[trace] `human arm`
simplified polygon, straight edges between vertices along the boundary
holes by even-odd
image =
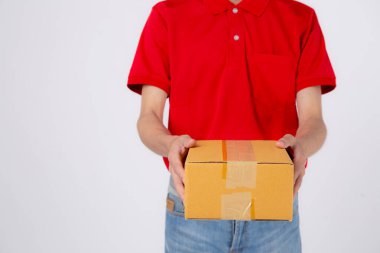
[[[321,86],[312,86],[303,89],[298,92],[296,97],[298,111],[299,125],[295,136],[286,133],[282,138],[280,138],[276,144],[278,147],[285,148],[289,147],[293,150],[294,176],[294,195],[297,193],[301,185],[303,177],[305,173],[305,166],[306,160],[321,148],[326,138],[327,133],[327,129],[323,120],[321,100]]]
[[[167,96],[167,94],[164,90],[152,85],[143,85],[142,90],[142,98],[141,102],[140,115],[137,121],[137,127],[140,139],[141,139],[145,146],[157,154],[163,156],[168,157],[169,163],[169,171],[172,175],[175,188],[183,200],[184,197],[184,167],[183,162],[189,148],[195,144],[195,140],[188,135],[174,135],[163,125],[163,113]]]

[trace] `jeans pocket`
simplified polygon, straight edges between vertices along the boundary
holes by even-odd
[[[178,216],[184,216],[184,207],[181,198],[180,198],[169,192],[167,193],[166,202],[166,211],[170,214]]]

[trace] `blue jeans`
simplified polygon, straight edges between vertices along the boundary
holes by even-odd
[[[174,202],[174,209],[166,209],[165,232],[165,253],[278,253],[302,253],[299,223],[298,200],[298,193],[294,199],[293,208],[293,221],[265,221],[253,220],[249,221],[243,220],[193,220],[184,218],[184,210],[182,201],[176,192],[172,182],[172,177],[170,180],[167,197]]]

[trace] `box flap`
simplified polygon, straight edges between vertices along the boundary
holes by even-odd
[[[293,164],[293,163],[290,157],[285,149],[280,148],[275,145],[277,141],[273,140],[256,140],[252,141],[254,149],[254,152],[258,163],[280,163]]]
[[[293,164],[293,163],[285,149],[276,147],[276,140],[196,140],[196,143],[194,147],[190,148],[186,159],[186,163],[215,162],[219,162],[254,161],[258,163],[280,163]]]
[[[221,162],[223,161],[222,140],[196,140],[195,146],[189,149],[188,156],[187,154],[186,162]]]

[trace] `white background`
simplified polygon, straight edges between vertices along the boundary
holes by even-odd
[[[165,197],[169,175],[161,158],[143,145],[137,134],[136,123],[140,107],[140,96],[129,91],[125,85],[140,33],[152,6],[158,1],[122,0],[0,0],[0,253],[117,252],[163,252]],[[337,89],[323,96],[323,111],[328,130],[328,138],[323,148],[311,158],[300,192],[300,219],[304,252],[380,252],[379,232],[380,228],[380,166],[379,162],[380,140],[378,132],[380,128],[379,95],[380,23],[379,0],[341,0],[303,1],[315,9],[325,35],[327,46],[337,77]],[[165,107],[165,123],[168,116]]]

